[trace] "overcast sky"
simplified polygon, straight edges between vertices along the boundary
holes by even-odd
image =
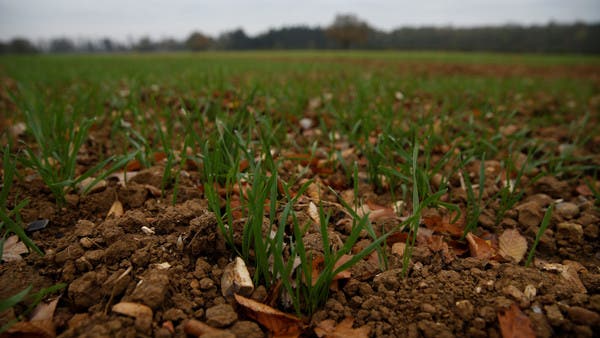
[[[509,23],[532,24],[544,24],[552,20],[559,22],[573,22],[577,20],[592,22],[600,22],[600,0],[371,0],[255,0],[65,0],[0,0],[0,39],[6,40],[19,35],[34,40],[63,36],[74,38],[98,38],[106,36],[122,41],[148,35],[154,39],[167,37],[184,38],[192,31],[198,30],[213,36],[233,28],[242,27],[250,36],[263,32],[269,28],[303,24],[313,26],[325,26],[332,22],[336,13],[354,13],[375,27],[386,30],[401,26],[438,25],[470,26],[481,25],[495,25]]]

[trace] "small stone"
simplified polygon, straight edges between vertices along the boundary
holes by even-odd
[[[225,267],[221,279],[221,293],[226,297],[233,296],[234,293],[247,297],[254,291],[254,285],[244,262],[240,257],[236,257],[236,259]]]
[[[432,305],[427,303],[423,303],[421,306],[421,310],[424,312],[433,314],[436,313],[436,309],[435,306]]]
[[[206,310],[206,316],[207,324],[214,327],[223,328],[228,326],[234,323],[238,318],[238,316],[231,305],[227,304],[221,304],[212,307]]]
[[[592,213],[586,213],[588,212],[584,213],[577,219],[577,223],[580,224],[585,227],[585,226],[600,223],[600,218]]]
[[[556,204],[556,210],[559,215],[566,219],[572,219],[576,217],[579,213],[579,208],[576,204],[568,202],[564,202]]]
[[[584,235],[588,238],[594,239],[598,238],[599,234],[599,226],[596,224],[589,224],[584,227]]]
[[[569,187],[567,182],[563,182],[552,176],[544,176],[535,182],[534,187],[538,192],[544,193],[549,195],[554,198],[559,198],[564,197],[565,192],[569,191]]]
[[[531,325],[535,332],[537,337],[547,338],[552,337],[553,333],[552,327],[551,327],[546,318],[542,313],[537,313],[533,313],[528,315],[528,316],[531,321]]]
[[[461,300],[456,302],[456,306],[458,315],[465,320],[469,320],[473,317],[474,311],[474,305],[468,300]]]
[[[264,338],[265,335],[258,325],[254,322],[248,321],[237,321],[229,330],[237,336],[235,337],[254,338]]]
[[[537,293],[537,291],[534,285],[530,284],[527,284],[525,288],[523,293],[528,300],[531,301],[533,300]]]
[[[136,287],[130,297],[132,300],[139,301],[154,309],[158,308],[163,303],[169,287],[169,279],[166,270],[151,270]]]
[[[583,239],[583,228],[580,224],[568,222],[558,223],[556,237],[557,240],[563,240],[569,243],[578,244],[582,243]]]
[[[575,323],[590,326],[600,325],[600,315],[593,311],[577,306],[573,306],[568,309],[568,315]]]
[[[87,249],[91,248],[94,244],[92,240],[87,237],[84,237],[79,240],[80,245],[84,248]]]
[[[103,179],[102,179],[97,182],[92,186],[90,185],[97,179],[93,177],[88,177],[77,184],[77,188],[79,193],[82,194],[86,192],[89,193],[95,193],[104,190],[107,186],[107,182]]]
[[[81,248],[79,244],[72,244],[68,246],[68,247],[61,251],[56,254],[55,258],[55,262],[60,265],[64,264],[67,260],[74,260],[84,255],[84,250]]]
[[[88,308],[91,306],[100,302],[103,296],[102,292],[97,292],[100,288],[101,281],[98,280],[98,276],[96,272],[92,271],[86,273],[71,283],[68,288],[68,295],[76,307],[82,308]]]
[[[523,226],[528,228],[531,227],[535,227],[539,226],[543,217],[542,207],[535,202],[528,202],[520,205],[516,208],[518,212],[518,222]]]
[[[202,278],[199,283],[200,285],[200,289],[203,290],[208,290],[214,287],[215,285],[214,281],[211,279],[207,277],[203,278]]]
[[[402,271],[402,269],[391,269],[378,274],[373,280],[373,284],[377,290],[381,284],[383,286],[389,290],[395,290],[400,286]]]
[[[174,322],[178,322],[183,320],[187,318],[186,314],[180,309],[176,308],[172,308],[168,310],[163,314],[163,320],[166,320]]]
[[[312,128],[314,124],[313,120],[309,118],[302,118],[299,122],[300,125],[303,130],[307,130]]]
[[[263,285],[259,285],[254,291],[251,296],[250,298],[257,301],[262,302],[268,297],[268,294],[266,289]]]
[[[454,337],[454,333],[453,335],[452,332],[445,324],[428,320],[421,320],[417,325],[419,329],[423,334],[426,338],[433,337],[439,338],[442,337]]]
[[[547,317],[549,320],[551,325],[556,327],[557,326],[562,325],[560,324],[564,322],[564,317],[561,312],[557,304],[551,304],[553,305],[548,305],[544,307]]]
[[[600,311],[600,294],[596,294],[591,296],[590,295],[589,304],[589,308],[595,311]]]
[[[528,297],[526,297],[524,293],[519,290],[519,289],[512,285],[509,285],[502,290],[505,295],[510,296],[516,300],[520,303],[527,303],[527,305],[529,301]]]

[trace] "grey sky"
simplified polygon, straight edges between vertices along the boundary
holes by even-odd
[[[386,30],[407,25],[450,25],[459,26],[492,25],[509,23],[532,24],[543,24],[549,21],[568,22],[579,20],[590,22],[600,22],[600,0],[374,0],[370,1],[362,0],[258,0],[254,1],[242,0],[78,0],[0,0],[0,39],[4,40],[17,36],[23,36],[34,40],[62,36],[73,38],[97,38],[106,36],[123,41],[144,36],[155,38],[171,37],[183,38],[196,29],[214,36],[224,31],[240,27],[251,35],[265,31],[269,28],[301,24],[324,26],[331,23],[336,13],[354,13],[375,27]]]

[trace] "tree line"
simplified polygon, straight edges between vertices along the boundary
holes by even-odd
[[[545,25],[509,25],[465,28],[447,27],[403,27],[388,31],[379,30],[352,14],[337,15],[329,26],[323,27],[294,26],[272,29],[252,37],[247,35],[243,29],[235,29],[214,37],[195,31],[183,40],[168,38],[159,40],[143,37],[136,41],[125,44],[106,38],[95,40],[74,40],[64,37],[34,43],[24,38],[15,38],[7,42],[0,41],[0,53],[50,53],[141,52],[223,50],[280,49],[368,49],[471,51],[596,54],[600,53],[600,23],[584,23],[560,24],[551,22]]]

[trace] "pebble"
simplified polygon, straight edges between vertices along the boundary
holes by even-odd
[[[594,239],[598,238],[599,234],[599,226],[596,224],[589,224],[584,227],[584,233],[586,237]]]
[[[206,312],[206,319],[207,324],[213,327],[222,328],[226,327],[234,323],[238,318],[238,316],[231,305],[227,304],[220,304],[207,309]]]
[[[151,270],[142,280],[142,282],[137,285],[130,297],[135,301],[139,301],[147,305],[153,309],[156,309],[163,304],[169,285],[169,279],[165,270]]]
[[[568,315],[575,323],[584,325],[593,326],[600,324],[600,315],[593,311],[577,306],[573,306],[568,309]]]
[[[428,337],[434,337],[438,338],[445,337],[454,337],[454,333],[453,335],[452,332],[445,324],[428,320],[423,320],[417,323],[419,329],[423,334],[423,336]]]
[[[456,306],[458,315],[465,320],[469,320],[473,317],[474,311],[474,305],[468,300],[461,300],[456,302]]]
[[[556,211],[557,211],[559,215],[566,219],[572,219],[576,217],[579,213],[579,208],[576,204],[568,202],[561,202],[563,203],[558,203],[556,206]]]
[[[516,287],[512,285],[508,285],[510,286],[505,287],[502,291],[504,294],[513,298],[521,304],[525,306],[529,305],[529,300],[527,296],[521,291]]]
[[[237,336],[235,337],[254,338],[264,338],[265,335],[258,325],[254,322],[248,321],[237,321],[229,330]]]
[[[564,240],[569,243],[578,244],[582,243],[583,239],[583,228],[580,224],[568,222],[563,222],[558,224],[557,229],[556,236],[557,240]]]
[[[423,303],[421,306],[421,310],[424,312],[433,314],[436,313],[436,309],[435,306],[432,305],[427,303]]]
[[[600,294],[597,294],[590,296],[589,302],[589,306],[592,310],[596,311],[600,311]]]
[[[55,254],[55,262],[60,265],[64,264],[67,260],[74,260],[84,255],[84,251],[79,244],[71,244],[67,248]]]
[[[204,277],[206,278],[202,278],[199,282],[200,288],[202,290],[208,290],[214,287],[215,285],[214,281],[211,279],[207,277]]]
[[[553,305],[548,305],[544,307],[547,317],[549,320],[552,326],[559,326],[564,320],[564,318],[557,304],[551,304]]]
[[[552,176],[544,176],[537,181],[534,185],[534,188],[538,191],[549,195],[554,198],[558,198],[562,197],[565,192],[569,190],[567,182],[560,181],[556,178]]]
[[[535,227],[539,226],[543,217],[542,207],[535,202],[529,202],[522,204],[517,207],[518,215],[518,222],[522,225],[526,227]]]

